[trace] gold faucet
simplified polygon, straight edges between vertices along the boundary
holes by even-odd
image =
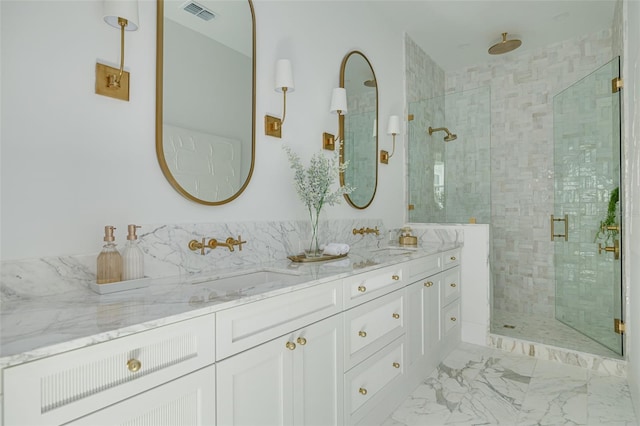
[[[352,232],[354,236],[358,234],[363,235],[373,233],[377,234],[378,236],[380,232],[377,226],[374,229],[368,227],[366,228],[363,227],[359,229],[353,228]]]
[[[232,237],[227,238],[225,242],[220,242],[216,239],[211,239],[205,244],[206,239],[202,237],[202,241],[192,240],[189,242],[188,246],[192,251],[199,250],[201,255],[205,255],[205,248],[215,249],[221,246],[228,248],[230,252],[234,252],[234,246],[238,246],[240,251],[242,251],[242,244],[246,244],[246,241],[242,241],[240,234],[236,240]]]

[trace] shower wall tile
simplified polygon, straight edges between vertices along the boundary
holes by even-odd
[[[607,30],[572,39],[530,52],[517,52],[493,58],[488,62],[446,74],[445,93],[453,93],[488,86],[491,91],[491,198],[493,293],[494,307],[514,312],[534,313],[550,317],[554,315],[555,293],[553,259],[553,244],[550,240],[549,217],[554,211],[553,96],[612,59],[612,32]],[[576,184],[591,185],[588,180]]]

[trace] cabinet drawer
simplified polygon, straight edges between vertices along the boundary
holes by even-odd
[[[405,293],[402,289],[347,311],[345,317],[345,366],[347,370],[363,360],[404,333],[405,329]]]
[[[460,304],[459,300],[447,306],[442,310],[442,318],[441,322],[442,326],[442,331],[443,339],[447,338],[456,328],[460,328],[461,319],[460,314]]]
[[[385,397],[385,392],[393,381],[404,374],[404,337],[401,337],[390,344],[360,364],[345,375],[345,395],[347,424],[354,424],[369,411],[372,406]]]
[[[215,424],[215,405],[210,402],[215,400],[215,368],[213,365],[160,386],[72,422],[67,426],[107,426],[120,425],[124,426],[141,425],[180,425],[207,426]]]
[[[460,281],[460,267],[456,267],[442,273],[442,279],[441,283],[442,287],[441,293],[442,301],[441,306],[445,306],[452,302],[460,297],[461,282]]]
[[[420,279],[436,274],[442,270],[442,256],[439,254],[434,254],[421,259],[411,261],[409,268],[411,282],[415,281],[416,279]]]
[[[344,279],[344,285],[345,289],[344,296],[344,301],[345,309],[349,308],[373,299],[401,287],[406,283],[403,280],[403,265],[394,265],[396,266],[381,268],[381,269],[349,277]]]
[[[342,291],[341,280],[296,291],[276,297],[269,298],[233,308],[216,313],[216,341],[217,350],[216,359],[220,360],[307,325],[342,311]]]
[[[100,409],[213,363],[215,353],[213,333],[215,328],[214,315],[207,315],[154,329],[9,368],[3,370],[5,424],[47,425],[64,423]]]
[[[442,261],[443,269],[447,269],[451,268],[460,264],[461,253],[461,249],[455,249],[442,253]]]

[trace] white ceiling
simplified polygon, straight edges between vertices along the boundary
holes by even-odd
[[[509,32],[508,39],[515,38],[522,40],[522,47],[505,55],[516,55],[578,36],[592,33],[599,30],[611,28],[616,0],[414,0],[369,1],[371,6],[388,19],[390,25],[405,31],[427,54],[446,71],[457,70],[464,67],[496,59],[487,53],[488,48],[501,40],[501,32]]]

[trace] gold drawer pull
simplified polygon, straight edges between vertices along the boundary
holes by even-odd
[[[395,362],[391,365],[393,365],[393,367],[397,369],[400,368],[400,364],[396,362]]]
[[[429,281],[427,282],[425,282],[424,285],[425,287],[429,287],[433,286],[433,282]]]
[[[358,334],[360,337],[365,338],[367,335],[368,334],[364,331],[359,331]]]
[[[451,317],[450,320],[454,322],[458,319],[455,317]]]
[[[286,346],[287,349],[291,350],[295,350],[296,348],[296,344],[292,342],[287,342],[285,346]]]
[[[367,390],[364,388],[359,388],[359,393],[363,395],[367,395]]]
[[[392,275],[392,279],[396,281],[397,281],[401,278],[397,275]]]
[[[394,319],[399,319],[400,317],[401,316],[397,313],[393,313],[392,315]]]
[[[305,346],[307,342],[306,338],[302,337],[298,337],[297,342],[299,344]]]
[[[358,291],[363,293],[366,292],[366,287],[364,286],[358,286]]]
[[[455,261],[456,259],[456,257],[455,256],[451,256],[450,259],[451,261]]]
[[[450,285],[453,289],[454,288],[458,285],[455,283],[450,283]]]
[[[139,360],[135,359],[131,359],[127,361],[127,367],[129,370],[130,371],[134,373],[140,370],[141,368],[141,363]]]

